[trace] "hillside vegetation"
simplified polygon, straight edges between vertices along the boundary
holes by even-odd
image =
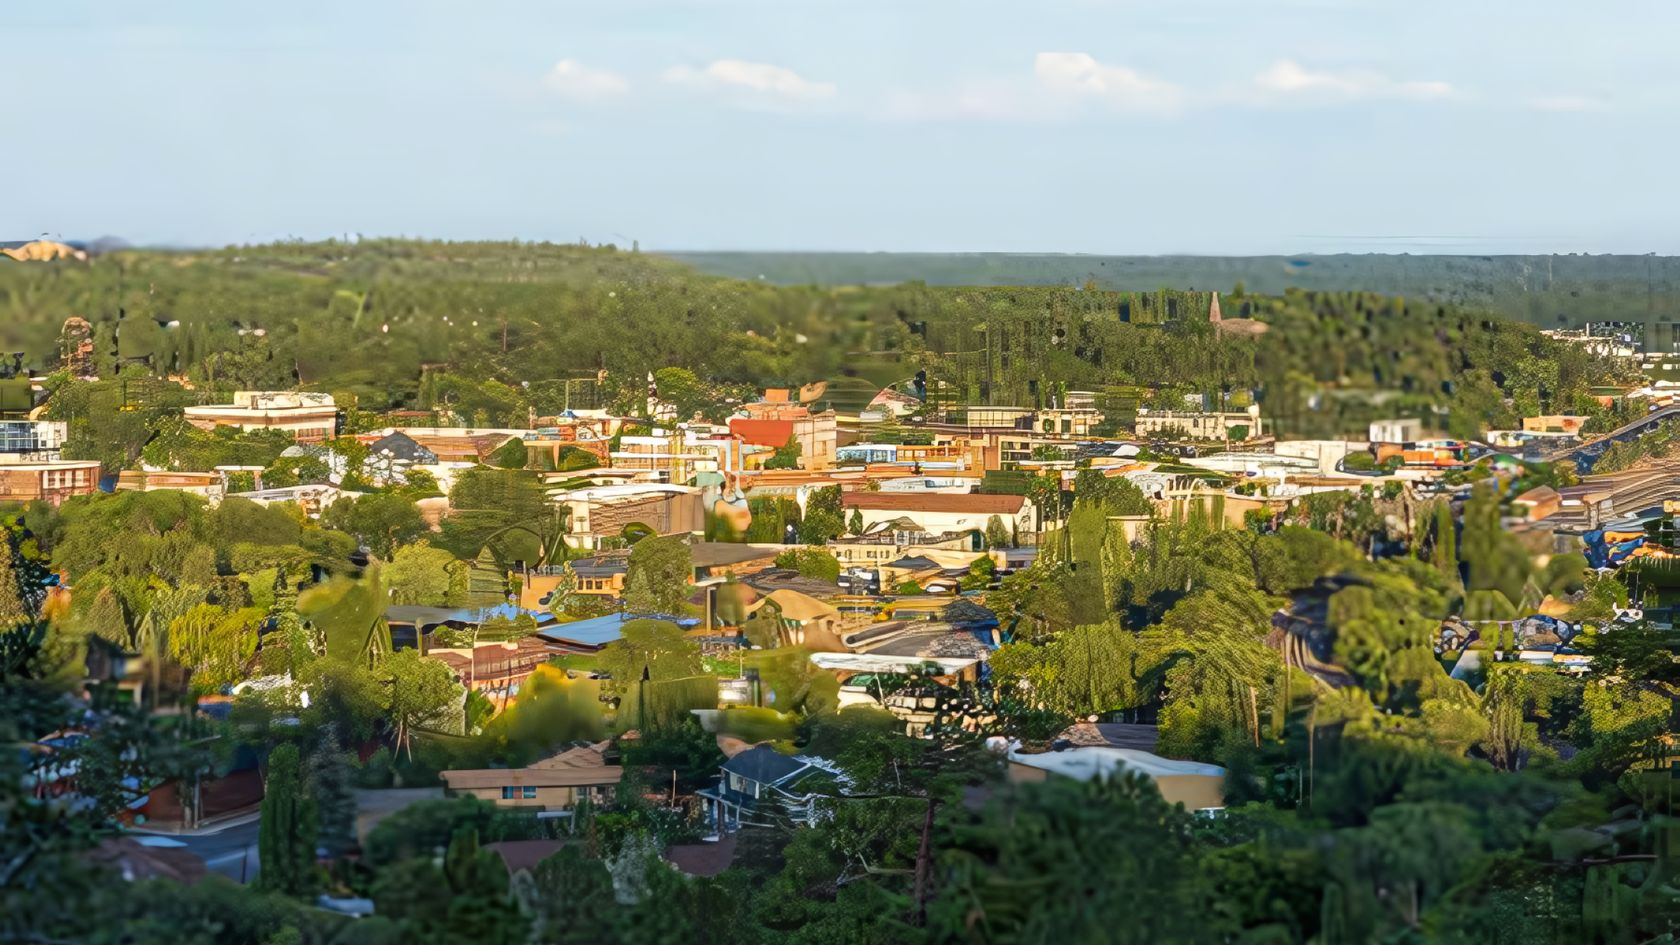
[[[445,406],[487,422],[513,422],[573,405],[636,408],[651,371],[680,365],[715,383],[764,386],[828,379],[834,404],[855,410],[879,387],[927,371],[932,396],[945,401],[1033,405],[1068,389],[1097,389],[1111,414],[1122,415],[1144,402],[1181,406],[1184,393],[1241,407],[1252,392],[1281,432],[1316,435],[1356,432],[1374,416],[1424,416],[1440,428],[1472,436],[1484,422],[1513,420],[1515,412],[1580,410],[1587,388],[1612,377],[1610,367],[1544,338],[1534,328],[1466,307],[1364,293],[1288,291],[1280,295],[1225,294],[1223,316],[1265,323],[1265,333],[1217,330],[1207,321],[1211,292],[1174,289],[1122,292],[1082,286],[946,287],[915,283],[874,287],[787,286],[703,275],[668,259],[605,247],[509,243],[384,241],[292,243],[197,252],[123,251],[93,260],[0,265],[0,349],[28,351],[30,363],[51,369],[66,316],[91,321],[99,375],[183,376],[206,398],[227,389],[304,387],[334,392],[365,409]]]

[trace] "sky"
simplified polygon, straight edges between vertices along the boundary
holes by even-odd
[[[1672,185],[1680,86],[1672,52],[1680,5],[1669,0],[1585,3],[1580,0],[893,0],[291,0],[281,3],[169,0],[0,2],[0,131],[9,186],[0,191],[0,239],[116,237],[140,244],[205,245],[353,235],[611,242],[665,250],[809,250],[1259,254],[1309,252],[1680,253],[1680,189]]]

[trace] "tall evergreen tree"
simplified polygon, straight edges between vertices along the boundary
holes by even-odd
[[[0,628],[14,626],[28,620],[30,615],[23,599],[22,591],[10,546],[4,536],[0,534]]]
[[[259,832],[260,881],[265,888],[290,895],[301,895],[310,891],[314,878],[315,845],[318,832],[316,806],[306,790],[298,748],[290,744],[281,744],[270,754]]]

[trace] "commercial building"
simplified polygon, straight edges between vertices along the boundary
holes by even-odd
[[[285,432],[302,441],[318,441],[334,436],[337,428],[337,408],[332,395],[323,393],[276,391],[242,391],[234,393],[233,402],[229,404],[190,406],[184,409],[185,419],[195,426],[208,431],[221,427],[231,427],[243,430],[277,430]]]
[[[1242,412],[1186,411],[1140,408],[1137,413],[1133,432],[1140,437],[1161,436],[1203,440],[1246,439],[1263,435],[1262,423],[1257,413]]]

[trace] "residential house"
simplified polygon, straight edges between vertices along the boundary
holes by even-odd
[[[846,621],[841,612],[832,605],[791,589],[778,589],[749,606],[749,614],[744,630],[750,640],[775,639],[774,646],[802,646],[811,651],[843,652],[847,649],[841,642],[838,634]]]
[[[1025,498],[1019,495],[880,492],[857,491],[843,494],[841,498],[843,513],[849,518],[855,510],[861,518],[866,532],[876,523],[909,520],[919,530],[934,534],[975,531],[983,532],[994,515],[1013,533],[1026,535],[1034,532],[1032,511]]]
[[[571,560],[562,565],[541,567],[527,572],[524,576],[520,591],[520,606],[528,610],[549,609],[554,602],[553,596],[565,579],[567,570],[572,574],[572,594],[594,597],[617,597],[622,595],[627,574],[628,552],[619,551],[603,553]]]
[[[722,764],[719,785],[701,789],[698,793],[705,806],[708,823],[719,835],[730,833],[744,826],[776,824],[783,817],[797,824],[808,823],[813,813],[815,800],[822,795],[813,791],[832,783],[833,775],[813,759],[786,755],[764,743],[736,754]]]
[[[1006,777],[1013,783],[1042,782],[1054,776],[1079,780],[1106,779],[1119,775],[1141,775],[1151,780],[1167,803],[1180,804],[1191,811],[1224,808],[1223,784],[1226,770],[1212,764],[1167,759],[1147,751],[1103,746],[1070,747],[1046,752],[1029,752],[1013,746],[1008,752]]]
[[[244,431],[265,430],[278,430],[289,434],[299,441],[318,441],[333,437],[337,429],[338,411],[332,395],[323,393],[280,391],[241,391],[235,393],[231,404],[189,406],[184,409],[185,420],[200,429],[213,430],[219,427],[233,427]]]
[[[470,795],[502,807],[544,810],[568,810],[585,800],[598,805],[610,805],[623,775],[622,766],[607,763],[606,754],[609,743],[577,744],[525,768],[466,769],[440,772],[448,792],[454,795]]]

